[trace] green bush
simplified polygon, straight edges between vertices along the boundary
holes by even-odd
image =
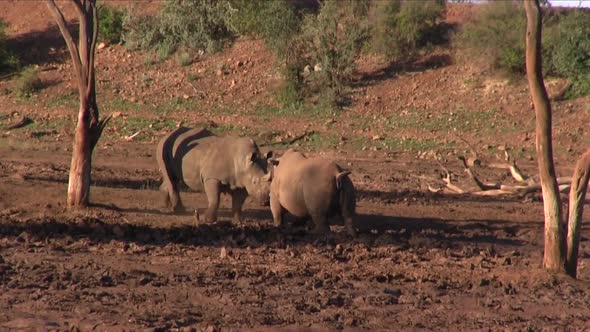
[[[348,82],[355,67],[355,62],[358,58],[368,38],[368,22],[367,18],[368,10],[367,2],[363,2],[351,0],[327,0],[322,3],[319,14],[308,14],[304,17],[301,36],[298,42],[304,51],[299,53],[307,55],[307,63],[315,66],[319,66],[318,71],[312,73],[309,80],[320,94],[323,102],[334,105],[341,103],[345,92],[343,89]]]
[[[546,71],[552,75],[570,78],[573,83],[565,96],[567,98],[574,98],[587,94],[590,90],[590,12],[580,10],[576,10],[571,12],[566,12],[559,17],[558,24],[553,27],[549,38],[545,40],[545,47],[549,50],[543,54],[548,58],[543,61],[547,67]]]
[[[38,71],[33,67],[27,67],[23,70],[22,70],[14,81],[12,86],[12,90],[17,96],[22,97],[30,97],[36,92],[43,88],[43,81],[39,78]]]
[[[495,68],[502,69],[512,72],[524,72],[525,57],[524,56],[524,41],[526,26],[526,18],[523,6],[512,1],[495,1],[482,5],[471,22],[466,23],[458,35],[458,42],[460,46],[466,50],[468,56],[483,58]]]
[[[233,9],[231,13],[230,21],[233,31],[241,35],[252,35],[260,37],[264,40],[267,47],[280,58],[284,59],[286,55],[285,52],[299,31],[301,22],[301,12],[295,7],[294,2],[281,0],[233,0],[231,3]]]
[[[6,44],[6,37],[5,30],[7,26],[5,22],[0,20],[0,73],[4,73],[18,69],[19,65],[18,59],[8,48]]]
[[[510,1],[497,1],[483,6],[473,21],[465,25],[458,37],[458,42],[473,56],[485,55],[490,64],[497,68],[513,73],[525,74],[525,48],[526,17],[521,4]],[[590,91],[590,12],[582,10],[556,10],[546,9],[543,18],[543,71],[545,75],[569,78],[572,82],[571,88],[566,94],[566,98],[571,98],[583,95]]]
[[[229,20],[231,7],[228,1],[206,0],[173,0],[165,3],[159,13],[155,16],[139,16],[132,14],[124,21],[124,30],[123,39],[128,47],[134,49],[150,49],[160,53],[173,54],[179,47],[191,50],[205,50],[211,52],[219,50],[235,36],[229,25]]]
[[[433,0],[423,1],[383,0],[385,1],[375,1],[371,11],[371,15],[374,19],[371,46],[373,50],[388,57],[397,58],[411,56],[423,47],[433,44],[438,44],[446,40],[446,34],[441,27],[440,20],[443,16],[445,12],[445,6],[444,1]]]
[[[119,43],[121,40],[123,29],[123,22],[126,15],[126,11],[122,9],[108,6],[102,6],[98,8],[99,24],[99,38],[103,41],[113,44],[114,43]]]

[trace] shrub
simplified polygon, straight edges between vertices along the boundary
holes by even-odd
[[[126,15],[126,11],[115,7],[105,6],[104,5],[98,8],[99,24],[99,38],[104,41],[110,43],[119,43],[121,40],[123,29],[123,22]]]
[[[572,98],[587,94],[590,90],[590,12],[582,10],[553,10],[547,9],[544,14],[543,23],[543,70],[545,75],[569,78],[573,83],[564,97]],[[526,18],[522,5],[509,1],[498,1],[484,6],[474,20],[466,25],[458,37],[458,41],[472,54],[483,54],[487,55],[489,63],[495,67],[513,73],[525,73],[525,42]]]
[[[524,72],[525,57],[524,56],[524,41],[526,26],[526,18],[523,6],[512,1],[494,1],[487,4],[480,5],[480,9],[475,16],[473,20],[465,24],[458,36],[458,42],[466,51],[468,56],[485,57],[487,62],[491,64],[494,68],[504,69],[510,72]]]
[[[371,11],[371,15],[374,21],[371,45],[373,50],[386,56],[395,58],[411,56],[420,49],[431,44],[438,44],[446,40],[446,34],[441,27],[440,20],[443,16],[445,12],[445,6],[444,1],[433,0],[425,1],[416,1],[387,0],[383,1],[375,1]]]
[[[230,28],[228,20],[231,8],[228,1],[204,0],[173,0],[165,3],[160,12],[155,16],[141,16],[131,15],[124,23],[124,39],[129,48],[153,49],[160,53],[161,49],[167,50],[168,55],[180,48],[185,48],[190,50],[201,49],[211,52],[221,49],[224,44],[232,39],[234,35]]]
[[[2,73],[18,69],[19,65],[19,62],[17,58],[8,48],[6,44],[6,37],[5,30],[7,26],[5,22],[0,20],[0,73]]]
[[[358,58],[363,47],[368,38],[368,23],[367,19],[368,7],[366,2],[360,2],[352,0],[326,0],[322,4],[318,14],[309,14],[305,15],[302,27],[302,34],[298,42],[303,52],[299,52],[307,55],[309,64],[318,65],[321,69],[310,76],[315,89],[320,92],[322,100],[334,105],[340,103],[344,94],[343,89],[350,77],[355,67],[355,62]]]
[[[286,50],[300,30],[301,18],[301,12],[295,7],[294,2],[281,0],[232,0],[232,6],[234,9],[231,13],[230,21],[233,31],[241,35],[254,35],[260,37],[264,40],[267,47],[281,59],[286,57]]]
[[[547,50],[544,54],[548,58],[543,62],[547,66],[546,71],[550,74],[563,77],[571,78],[572,84],[565,96],[567,98],[573,98],[587,94],[590,90],[590,12],[581,10],[576,10],[571,12],[566,12],[559,16],[558,24],[552,27],[550,37],[545,40],[545,46]]]
[[[30,97],[34,93],[38,91],[43,88],[43,83],[38,75],[38,71],[33,67],[27,67],[19,73],[18,77],[14,80],[12,89],[15,94],[20,97]]]

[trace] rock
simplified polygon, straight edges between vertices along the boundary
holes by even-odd
[[[322,67],[321,64],[317,63],[319,64],[316,64],[314,67],[314,72],[318,72],[322,71]]]
[[[306,65],[303,70],[303,76],[305,76],[305,77],[310,75],[311,71],[311,67],[310,65]]]
[[[107,45],[103,42],[101,42],[97,47],[98,50],[101,50],[105,48],[106,46]]]
[[[379,135],[374,135],[372,138],[373,141],[380,140],[381,138],[381,136]]]
[[[119,111],[117,112],[112,113],[112,117],[113,119],[116,118],[121,117],[123,115],[122,112]]]
[[[221,259],[225,259],[229,256],[231,255],[231,250],[226,249],[226,247],[222,247],[220,253],[220,257]]]

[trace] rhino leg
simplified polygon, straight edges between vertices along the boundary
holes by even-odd
[[[277,227],[282,227],[283,223],[283,208],[280,203],[278,198],[274,194],[270,194],[270,204],[271,212],[273,217],[274,225]]]
[[[220,190],[219,181],[215,180],[207,180],[204,185],[204,190],[206,194],[208,201],[208,205],[207,209],[205,213],[205,222],[215,222],[217,219],[217,211],[219,207]]]
[[[357,232],[355,227],[353,218],[349,216],[343,218],[346,226],[347,231],[350,236],[355,237],[357,236]]]
[[[174,188],[170,188],[164,182],[160,187],[161,195],[164,207],[167,209],[169,209],[175,213],[179,213],[185,210],[180,198],[178,191]]]
[[[311,231],[314,234],[325,234],[329,233],[330,229],[329,227],[328,220],[325,214],[321,213],[314,213],[316,214],[312,214],[312,218],[314,226]]]
[[[248,195],[246,191],[244,190],[235,190],[231,192],[232,200],[232,210],[233,220],[236,224],[242,221],[242,207]]]

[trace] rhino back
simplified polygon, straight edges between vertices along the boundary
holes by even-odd
[[[288,158],[284,160],[282,156],[280,163],[275,172],[276,180],[278,184],[272,190],[278,190],[279,199],[282,205],[291,213],[298,216],[306,216],[314,212],[314,210],[322,210],[331,209],[335,196],[335,176],[338,172],[335,164],[327,160],[320,158]]]
[[[185,157],[196,143],[206,137],[214,136],[215,135],[206,129],[196,129],[184,127],[179,127],[162,138],[158,144],[156,155],[157,162],[165,177],[166,177],[171,181],[175,182],[184,180],[182,163]]]
[[[219,137],[214,141],[207,142],[202,150],[195,151],[191,157],[196,164],[198,158],[200,178],[204,181],[208,179],[215,179],[232,189],[244,186],[243,181],[244,173],[248,165],[247,162],[252,153],[259,152],[256,145],[252,139],[244,137],[238,137],[229,136],[225,137]]]

